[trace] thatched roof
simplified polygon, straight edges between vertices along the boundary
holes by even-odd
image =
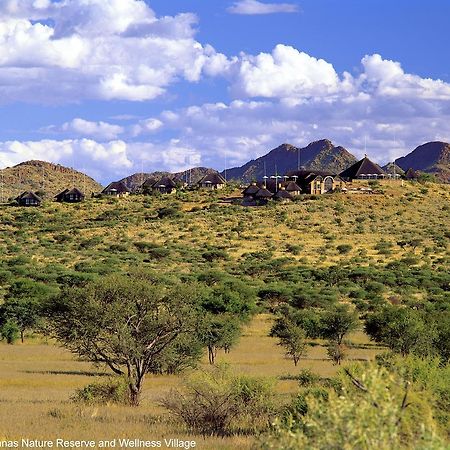
[[[61,192],[54,197],[58,200],[59,200],[67,196],[71,195],[80,197],[84,198],[86,196],[80,190],[74,187],[75,188],[70,189],[66,189]]]
[[[257,199],[258,198],[269,198],[273,196],[273,194],[268,190],[264,188],[260,188],[255,195]]]
[[[260,187],[255,184],[257,183],[253,183],[250,185],[242,192],[244,196],[255,195],[260,189]]]
[[[226,184],[226,180],[220,174],[216,172],[212,172],[212,173],[207,174],[197,183],[201,185],[204,184],[210,184],[215,185]]]
[[[293,198],[291,194],[284,189],[282,189],[278,191],[277,192],[274,196],[275,199],[279,199],[282,200],[286,199],[289,200],[293,200]]]
[[[153,188],[176,188],[176,184],[175,183],[170,177],[166,176],[163,177],[155,183],[153,184]]]
[[[365,157],[348,168],[339,174],[341,178],[346,179],[355,179],[361,176],[366,175],[366,176],[371,175],[385,175],[385,172],[381,168],[381,167],[371,161],[365,155]]]
[[[296,182],[292,181],[288,181],[285,186],[285,190],[288,192],[297,192],[301,191],[301,189],[299,185]]]
[[[122,193],[129,193],[130,191],[124,183],[120,181],[116,182],[113,182],[108,185],[102,192],[102,193],[115,192],[119,194]]]
[[[34,193],[30,191],[25,191],[27,192],[24,192],[16,198],[16,201],[24,200],[28,199],[32,199],[38,202],[42,202],[42,199]]]
[[[156,178],[152,177],[150,177],[145,180],[141,186],[142,189],[147,188],[147,189],[152,187],[158,180]]]

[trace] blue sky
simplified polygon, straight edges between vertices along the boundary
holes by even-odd
[[[427,140],[450,140],[450,64],[448,60],[450,1],[327,0],[271,1],[245,0],[215,1],[193,0],[58,0],[3,0],[0,6],[0,168],[29,159],[43,159],[83,169],[103,183],[141,170],[181,170],[195,164],[223,169],[224,165],[239,165],[286,141],[301,146],[317,139],[328,138],[360,157],[365,151],[380,164],[407,153]]]

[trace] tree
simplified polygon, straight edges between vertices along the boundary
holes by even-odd
[[[365,330],[372,340],[383,344],[387,346],[393,351],[401,354],[404,356],[410,353],[414,353],[420,355],[426,355],[432,353],[433,341],[436,336],[436,328],[432,320],[428,323],[425,322],[418,311],[393,306],[389,306],[368,316],[365,323]]]
[[[341,345],[345,335],[357,329],[359,323],[357,314],[353,311],[350,311],[347,305],[338,305],[332,309],[323,313],[320,320],[320,333],[323,338],[328,339],[339,345]]]
[[[327,347],[327,354],[328,356],[332,361],[334,365],[340,365],[342,360],[346,357],[346,354],[347,348],[345,344],[337,344],[336,342],[330,341]]]
[[[51,332],[64,346],[85,359],[109,366],[114,373],[127,376],[129,386],[130,404],[138,406],[145,375],[152,370],[156,361],[164,359],[164,355],[173,351],[173,347],[178,337],[186,334],[193,333],[199,316],[199,298],[201,291],[197,285],[191,285],[178,282],[170,284],[163,283],[156,277],[135,274],[131,276],[111,275],[81,288],[68,288],[51,304],[48,310]]]
[[[21,341],[24,342],[24,334],[26,330],[36,327],[40,320],[42,315],[42,305],[44,301],[57,293],[57,289],[42,283],[29,279],[18,279],[12,283],[5,297],[5,302],[0,307],[0,323],[4,323],[7,321],[11,321],[15,322],[20,333]]]
[[[296,366],[300,360],[307,352],[307,343],[306,338],[307,334],[306,331],[289,317],[279,317],[272,328],[270,335],[279,339],[279,345],[285,349],[286,355],[294,361],[294,365]]]
[[[10,344],[14,344],[15,342],[18,338],[19,334],[19,329],[15,321],[9,319],[5,322],[4,322],[0,328],[0,334],[2,338],[2,339],[6,339],[7,343]]]
[[[237,340],[240,334],[242,322],[238,318],[228,314],[221,314],[217,315],[209,313],[203,319],[202,324],[199,328],[199,340],[205,344],[208,350],[208,358],[210,364],[214,364],[217,352],[217,349],[221,348],[228,352],[232,346]]]

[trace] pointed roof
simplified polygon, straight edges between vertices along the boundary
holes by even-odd
[[[217,185],[222,184],[226,184],[226,181],[223,176],[216,172],[212,172],[204,176],[198,183],[201,184],[207,184],[205,183]]]
[[[282,189],[278,191],[277,192],[274,196],[274,198],[279,199],[286,199],[293,200],[293,198],[291,194],[284,189]]]
[[[85,196],[83,192],[81,192],[78,188],[74,187],[66,192],[66,195],[76,195],[84,197]]]
[[[16,198],[16,201],[28,199],[33,199],[37,201],[38,202],[42,202],[42,199],[34,193],[30,191],[26,191],[24,192]]]
[[[286,184],[285,189],[288,192],[300,192],[301,190],[300,186],[295,182],[294,181],[290,181]]]
[[[258,198],[269,198],[273,196],[273,195],[270,191],[265,188],[260,188],[257,192],[255,196]]]
[[[66,193],[67,191],[68,193],[68,189],[67,188],[65,189],[56,195],[54,198],[59,199],[63,197]]]
[[[175,183],[170,177],[166,176],[163,177],[155,183],[153,185],[154,188],[162,187],[169,188],[176,188],[176,184]]]
[[[340,177],[348,179],[354,179],[360,176],[365,175],[381,175],[385,174],[381,167],[374,163],[366,156],[364,158],[349,167],[339,174]]]
[[[67,195],[75,195],[81,197],[85,197],[84,193],[83,193],[78,189],[74,187],[75,188],[70,189],[70,190],[66,188],[61,192],[55,196],[56,199],[60,199]]]
[[[260,189],[260,187],[255,184],[257,183],[253,183],[247,187],[242,193],[244,194],[242,195],[255,195]]]
[[[130,191],[124,183],[120,181],[116,182],[113,182],[108,185],[102,192],[103,193],[114,191],[116,191],[118,193],[124,193],[128,192],[129,193]]]
[[[158,180],[154,177],[150,177],[146,179],[141,186],[141,188],[151,188]]]

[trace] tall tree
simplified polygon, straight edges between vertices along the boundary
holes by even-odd
[[[49,316],[52,334],[66,347],[80,356],[95,363],[103,363],[109,366],[114,373],[127,376],[129,385],[131,405],[138,405],[145,376],[155,365],[160,366],[166,352],[173,359],[174,346],[178,337],[193,332],[198,321],[201,290],[196,286],[178,282],[168,286],[154,277],[112,275],[94,282],[83,288],[70,288],[64,291],[50,307]]]

